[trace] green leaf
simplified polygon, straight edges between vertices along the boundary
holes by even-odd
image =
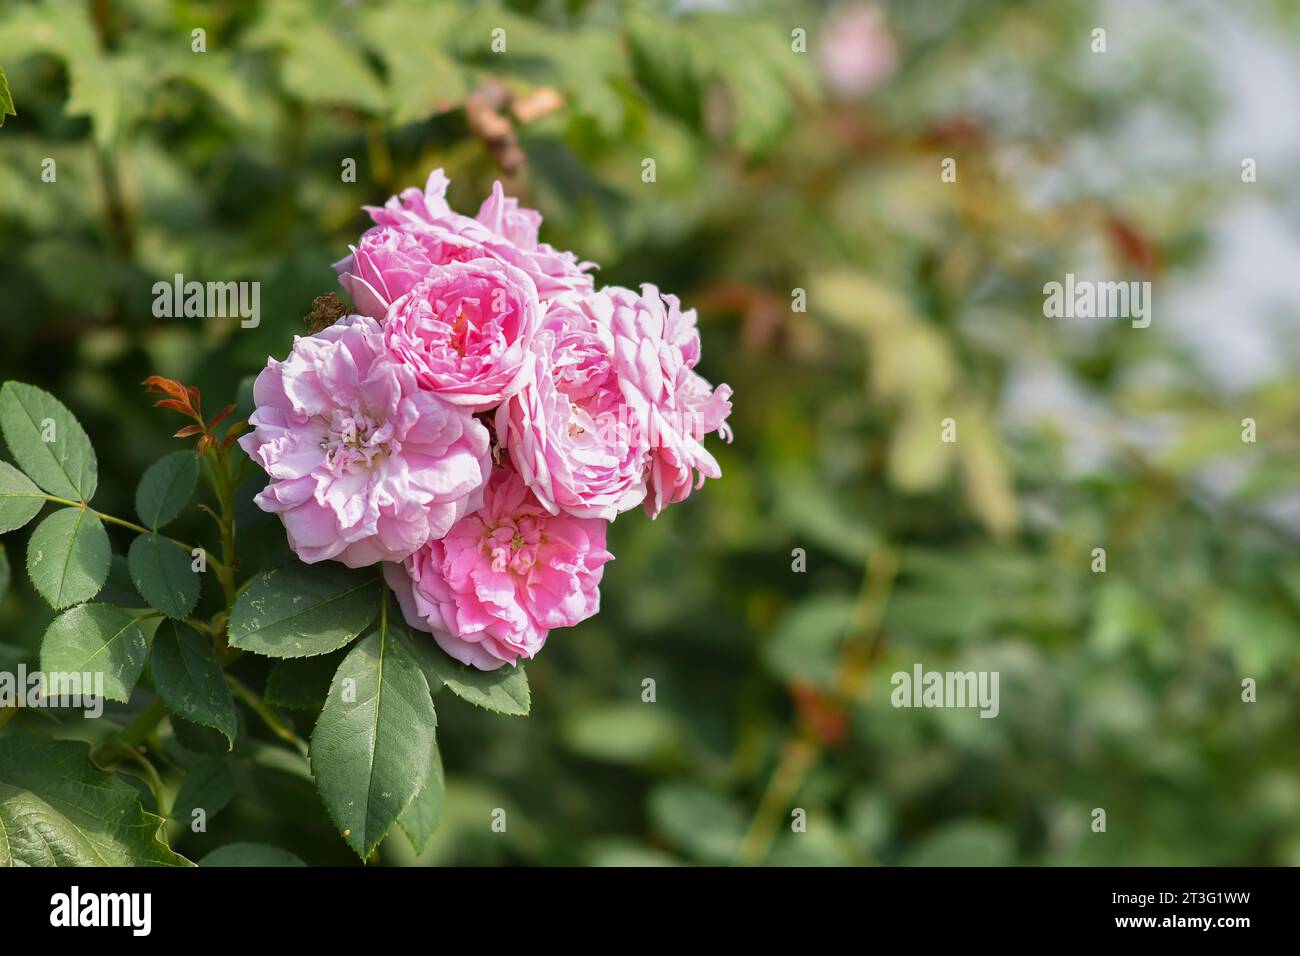
[[[312,566],[294,565],[274,570],[253,581],[239,597],[230,619],[229,642],[233,646],[269,657],[294,658],[325,654],[347,645],[372,622],[377,612],[380,594],[379,580],[372,572],[356,572],[332,563]]]
[[[128,553],[128,564],[135,587],[151,606],[173,619],[183,619],[192,612],[198,600],[200,589],[200,577],[193,569],[189,553],[179,545],[155,532],[139,535],[133,542]]]
[[[29,477],[50,494],[88,503],[97,488],[97,463],[94,451],[84,430],[69,410],[50,394],[31,385],[10,381],[0,387],[0,429],[16,462]]]
[[[148,605],[137,592],[131,579],[129,567],[126,557],[115,553],[111,559],[109,571],[105,585],[97,595],[98,603],[110,604],[125,608],[144,608]]]
[[[224,758],[230,751],[229,741],[223,733],[187,720],[173,713],[169,720],[173,735],[180,746],[194,754],[212,756]]]
[[[338,669],[312,735],[309,754],[311,769],[326,808],[354,851],[365,860],[427,783],[435,737],[436,717],[428,685],[416,660],[396,636],[393,628],[382,625],[353,648]]]
[[[60,609],[89,600],[98,593],[106,581],[111,560],[111,552],[107,534],[98,516],[87,508],[63,508],[48,516],[37,526],[28,543],[27,571],[36,589],[54,609]]]
[[[979,820],[960,820],[942,826],[928,834],[901,862],[907,866],[1006,866],[1014,861],[1014,842],[1002,827]]]
[[[264,693],[265,702],[274,706],[300,710],[316,711],[321,708],[326,698],[334,674],[344,655],[341,651],[316,657],[280,660],[270,669]]]
[[[416,853],[420,854],[425,851],[440,822],[445,798],[445,778],[440,753],[435,740],[430,757],[430,770],[427,780],[417,796],[399,817],[398,824],[409,839]]]
[[[209,821],[229,803],[235,792],[235,781],[233,772],[228,761],[222,758],[206,757],[199,760],[187,773],[174,801],[170,817],[187,828],[192,826],[194,809],[202,809],[205,815],[205,822]]]
[[[717,865],[730,862],[745,832],[745,821],[735,805],[698,784],[674,782],[659,786],[651,795],[649,802],[650,816],[655,825],[674,845],[702,862]]]
[[[421,121],[434,113],[459,104],[468,93],[467,73],[447,51],[448,38],[455,36],[465,13],[452,5],[407,4],[388,6],[370,6],[359,12],[358,31],[363,41],[384,64],[390,117],[395,125]],[[412,30],[407,27],[414,15],[419,17],[420,29]]]
[[[346,43],[326,27],[313,21],[303,23],[292,35],[290,44],[281,61],[281,76],[286,92],[308,104],[351,106],[370,113],[380,113],[385,107],[384,90],[361,50],[351,43]]]
[[[17,735],[0,739],[0,866],[192,866],[161,840],[162,818],[145,812],[133,787],[92,764],[88,744],[27,735]]]
[[[285,850],[263,844],[242,842],[227,845],[212,852],[200,859],[199,866],[206,868],[221,867],[302,867],[306,865],[301,859]]]
[[[505,665],[493,671],[481,671],[454,660],[438,647],[431,635],[417,632],[411,635],[407,642],[422,669],[435,677],[460,697],[482,708],[501,714],[521,716],[530,713],[530,692],[523,665]]]
[[[634,10],[625,19],[626,37],[636,79],[655,104],[691,126],[697,125],[700,118],[700,81],[686,33],[677,23]]]
[[[571,751],[593,759],[636,766],[647,766],[666,761],[679,751],[679,742],[684,736],[670,712],[660,706],[636,701],[581,708],[567,715],[561,725],[561,737]]]
[[[110,699],[126,703],[142,671],[148,654],[148,643],[138,615],[123,609],[103,604],[79,605],[63,613],[51,623],[42,640],[40,659],[42,672],[97,673],[103,674],[103,694]]]
[[[68,115],[88,117],[91,122],[95,142],[100,148],[110,149],[146,112],[152,77],[152,65],[142,57],[100,55],[96,50],[92,55],[68,59],[68,97],[64,108]]]
[[[147,469],[138,486],[135,499],[136,510],[143,523],[150,528],[157,530],[175,519],[189,501],[194,491],[198,475],[198,459],[193,451],[178,451],[165,456],[157,461]]]
[[[803,599],[786,610],[773,627],[769,639],[761,646],[761,657],[769,670],[787,682],[806,681],[827,688],[833,681],[840,644],[851,625],[856,604],[855,599],[848,594],[822,593]]]
[[[46,498],[27,476],[6,462],[0,461],[0,533],[6,533],[23,527],[37,515],[46,502]]]
[[[238,724],[233,697],[211,643],[188,625],[174,621],[165,621],[160,626],[153,643],[150,666],[155,688],[170,709],[187,720],[220,731],[226,738],[232,748],[238,731]]]
[[[14,103],[10,92],[5,74],[2,68],[0,68],[0,128],[4,123],[5,115],[17,115]]]

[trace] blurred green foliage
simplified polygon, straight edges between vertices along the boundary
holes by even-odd
[[[1300,864],[1299,566],[1294,500],[1300,439],[1300,376],[1273,375],[1225,393],[1168,330],[1180,317],[1161,308],[1163,288],[1204,268],[1212,223],[1243,196],[1235,159],[1218,169],[1205,159],[1222,100],[1219,78],[1184,32],[1111,30],[1108,62],[1088,46],[1105,8],[1083,0],[880,4],[881,76],[847,91],[824,74],[845,13],[811,3],[639,5],[562,0],[505,4],[9,0],[0,13],[0,58],[18,111],[0,131],[0,378],[34,382],[62,397],[86,426],[100,454],[102,509],[128,513],[138,475],[170,445],[172,422],[153,412],[138,383],[154,372],[197,384],[215,410],[299,332],[313,296],[337,288],[331,266],[368,223],[361,209],[445,166],[454,207],[472,213],[496,177],[546,216],[543,239],[601,263],[599,282],[656,284],[700,310],[706,378],[735,387],[734,445],[715,448],[725,475],[653,522],[631,513],[613,525],[601,615],[553,638],[530,668],[533,716],[500,719],[441,694],[438,732],[448,781],[442,825],[422,863],[797,863]],[[269,843],[314,864],[349,862],[298,759],[248,716],[234,762],[214,770],[206,731],[172,720],[171,808],[220,803],[205,835],[173,828],[174,847],[193,860],[233,842]],[[1042,284],[1087,270],[1156,283],[1156,323],[1141,331],[1118,319],[1085,328],[1042,317]],[[999,670],[1001,715],[891,707],[889,675],[919,662],[931,670]],[[153,318],[151,286],[173,277],[261,282],[262,322]],[[0,549],[0,667],[32,661],[50,614]],[[21,712],[6,729],[92,739],[131,714],[115,706],[101,723]],[[1131,125],[1152,114],[1194,147],[1156,164],[1140,163]],[[526,162],[514,169],[479,121],[475,97],[491,90]],[[1242,24],[1296,35],[1294,3],[1234,5]],[[1055,415],[1019,386],[1035,371],[1070,383],[1077,402]],[[1111,184],[1099,187],[1077,163],[1079,145],[1100,145]],[[389,863],[417,862],[397,836],[380,850]],[[309,731],[311,716],[271,693],[288,720]],[[269,674],[250,662],[244,680],[261,689]],[[1257,420],[1258,442],[1240,441],[1244,417]],[[1242,703],[1244,677],[1258,681],[1258,702]],[[1107,810],[1107,833],[1090,831],[1096,807]],[[489,828],[496,807],[509,814],[504,835]],[[954,419],[958,441],[939,441],[943,419]],[[956,159],[956,183],[939,177],[946,157]],[[806,811],[807,832],[791,831],[794,808]]]

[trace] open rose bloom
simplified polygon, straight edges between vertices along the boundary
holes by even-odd
[[[374,320],[354,315],[311,337],[299,337],[286,361],[271,361],[253,385],[257,409],[249,420],[254,430],[240,439],[241,446],[272,480],[255,499],[260,508],[281,515],[290,545],[305,563],[336,559],[352,567],[403,559],[431,539],[442,537],[460,517],[479,506],[489,467],[489,436],[484,426],[464,410],[420,388],[412,371],[393,359]]]
[[[316,335],[298,338],[285,361],[270,361],[255,383],[256,409],[240,445],[271,479],[256,504],[282,517],[291,547],[306,563],[335,559],[355,568],[383,562],[384,575],[411,627],[428,633],[453,659],[490,671],[538,653],[552,629],[573,626],[598,612],[608,522],[639,505],[652,517],[722,472],[703,442],[713,432],[729,440],[730,387],[712,385],[694,370],[702,355],[695,313],[653,287],[595,289],[588,263],[539,241],[541,217],[496,186],[474,218],[455,213],[446,202],[447,178],[435,169],[423,190],[410,188],[368,211],[374,223],[336,268],[357,312]]]

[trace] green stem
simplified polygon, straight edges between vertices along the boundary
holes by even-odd
[[[96,515],[102,521],[123,527],[142,534],[152,534],[156,532],[143,526],[94,509],[85,503],[39,492],[38,496],[53,503],[87,510]],[[163,537],[188,551],[193,552],[197,548],[185,542],[165,535]],[[207,561],[220,571],[225,569],[222,564],[209,557]]]
[[[221,538],[222,558],[219,576],[228,612],[233,608],[237,595],[233,570],[235,559],[235,525],[233,492],[234,486],[229,467],[229,451],[216,445],[211,457],[207,459],[209,479],[218,503],[219,513],[215,516]]]
[[[839,651],[827,696],[843,712],[847,712],[861,696],[880,637],[883,618],[898,572],[899,553],[887,543],[879,546],[866,565],[854,612]],[[822,755],[824,744],[806,729],[785,744],[781,758],[765,790],[749,827],[735,855],[737,865],[760,865],[769,853],[784,814],[802,786],[807,774],[816,766]]]
[[[271,731],[279,738],[292,745],[303,755],[307,755],[307,743],[284,724],[276,714],[248,687],[232,675],[227,674],[226,679],[234,694],[259,716]]]
[[[154,794],[159,811],[164,816],[168,815],[164,809],[164,788],[162,780],[153,764],[142,754],[134,750],[128,749],[123,755],[137,763],[144,769],[149,779],[151,788]]]
[[[110,763],[132,752],[132,748],[145,740],[167,714],[167,709],[161,698],[156,698],[119,732],[96,749],[92,755],[93,760],[102,765],[106,761]]]

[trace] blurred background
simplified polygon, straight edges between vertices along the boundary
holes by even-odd
[[[653,522],[633,512],[613,525],[600,616],[553,635],[529,670],[533,715],[495,718],[443,692],[436,700],[448,795],[441,830],[421,859],[396,835],[379,852],[391,864],[1300,864],[1300,488],[1299,127],[1300,3],[973,0],[868,2],[470,3],[152,0],[6,1],[0,11],[0,59],[18,110],[0,132],[0,378],[35,382],[60,396],[86,425],[100,456],[99,508],[127,515],[139,474],[171,445],[175,421],[153,409],[139,382],[154,372],[197,384],[214,412],[272,355],[284,356],[317,294],[339,290],[331,266],[369,223],[361,209],[446,167],[453,207],[472,215],[496,178],[545,216],[542,239],[601,263],[600,283],[654,282],[699,311],[705,377],[735,388],[734,445],[709,440],[725,474]],[[174,848],[192,859],[235,839],[273,843],[313,863],[357,863],[330,825],[301,762],[250,721],[239,747],[236,796],[200,836],[173,827]],[[1043,317],[1043,285],[1066,276],[1153,282],[1153,324]],[[920,662],[928,670],[998,670],[1001,713],[892,708],[890,675]],[[152,284],[178,273],[200,281],[260,281],[262,324],[152,316]],[[27,530],[7,539],[14,583],[0,608],[0,660],[31,662],[50,613],[29,587],[18,559]],[[507,833],[488,828],[495,807],[508,809]],[[942,419],[957,421],[957,442],[940,442]],[[1257,702],[1242,702],[1242,679],[1257,681]],[[1092,832],[1093,808],[1106,810],[1106,833]]]

